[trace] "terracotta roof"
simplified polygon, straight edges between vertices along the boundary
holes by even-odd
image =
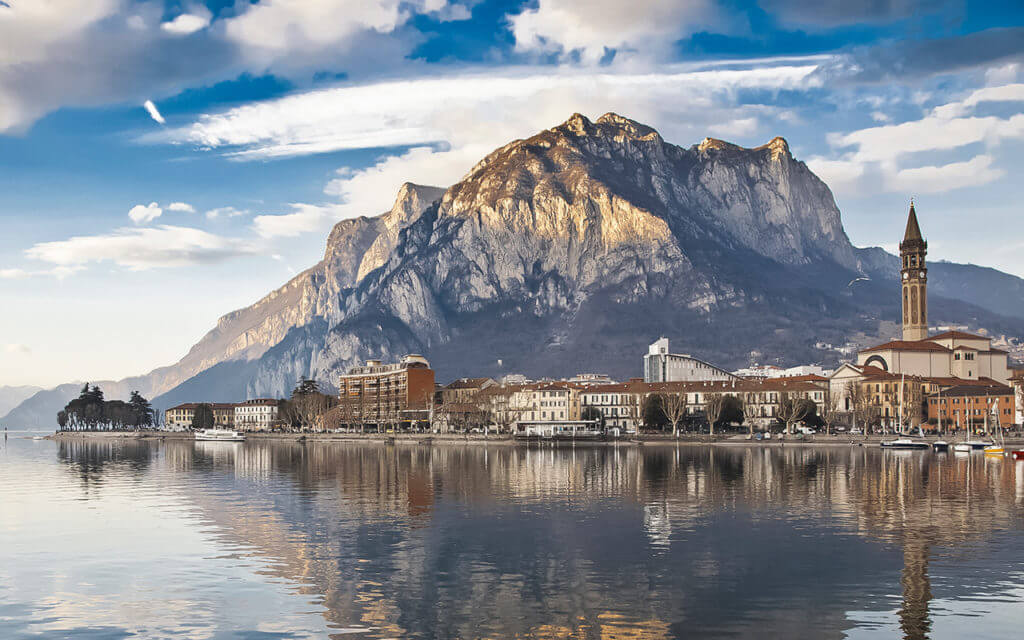
[[[476,377],[474,378],[461,378],[454,381],[445,386],[446,389],[476,389],[487,383],[489,381],[493,382],[492,378],[484,377]]]
[[[167,410],[184,409],[195,409],[201,404],[207,404],[213,409],[217,410],[232,409],[238,405],[234,403],[198,403],[193,402],[189,403],[183,403],[170,408]]]
[[[950,388],[941,392],[941,397],[962,397],[969,396],[973,397],[984,396],[1012,396],[1014,392],[1012,388],[1001,384],[994,385],[963,385]],[[937,397],[939,394],[931,394]]]
[[[959,331],[954,330],[941,333],[930,337],[925,340],[947,339],[949,338],[956,339],[990,340],[991,339],[984,336],[982,336]]]
[[[950,349],[941,345],[928,341],[935,338],[928,339],[930,340],[914,341],[895,340],[877,346],[862,350],[862,353],[887,350],[904,351],[936,351],[949,353]]]

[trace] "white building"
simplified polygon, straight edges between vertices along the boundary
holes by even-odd
[[[803,365],[786,368],[782,368],[774,365],[755,365],[750,367],[733,371],[734,375],[745,378],[778,378],[812,376],[828,377],[832,372],[832,370],[827,370],[818,365]]]
[[[667,338],[663,337],[649,346],[648,352],[644,357],[644,382],[709,381],[728,381],[738,378],[731,373],[719,367],[685,354],[673,354],[669,352],[669,342]]]
[[[278,401],[274,399],[261,398],[246,401],[235,406],[235,414],[234,423],[236,428],[240,430],[253,431],[268,430],[278,420]]]

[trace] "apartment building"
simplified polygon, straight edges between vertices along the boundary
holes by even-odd
[[[236,429],[247,431],[258,431],[269,430],[277,423],[279,415],[279,401],[271,398],[258,398],[245,401],[236,405],[234,409],[234,423]]]
[[[354,367],[339,377],[339,405],[343,422],[351,426],[371,426],[379,429],[394,428],[406,428],[430,422],[435,388],[434,372],[426,358],[417,354],[403,356],[398,363],[385,364],[378,360],[370,360],[365,365]]]
[[[1015,405],[1016,395],[1013,388],[1005,385],[962,385],[943,390],[928,397],[928,413],[937,425],[940,419],[944,428],[970,429],[974,430],[986,428],[990,431],[996,427],[1006,428],[1014,424],[1016,415]]]

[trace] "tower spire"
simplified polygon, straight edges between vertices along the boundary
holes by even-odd
[[[904,340],[916,341],[926,339],[928,335],[927,308],[927,269],[926,265],[927,243],[922,236],[914,205],[912,198],[904,238],[900,244],[903,323],[903,332]]]
[[[913,199],[911,197],[910,208],[905,233],[904,242],[913,241],[921,241],[923,240],[914,205]]]

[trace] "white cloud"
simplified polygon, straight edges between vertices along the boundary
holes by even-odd
[[[235,257],[256,253],[259,248],[241,240],[222,237],[194,228],[163,225],[155,228],[120,228],[108,234],[88,236],[76,236],[65,240],[39,243],[28,249],[25,254],[30,258],[66,267],[81,267],[87,264],[107,261],[132,270],[141,270],[158,267],[177,267],[220,262]]]
[[[195,213],[195,208],[190,204],[183,202],[173,202],[166,206],[168,210],[180,212]]]
[[[253,228],[257,234],[264,238],[283,237],[292,237],[305,233],[325,229],[331,221],[339,217],[332,214],[332,207],[297,203],[289,205],[293,208],[293,213],[283,214],[266,214],[256,216],[253,221]]]
[[[582,60],[592,63],[600,61],[609,49],[638,51],[643,54],[661,55],[674,42],[698,30],[712,26],[723,26],[723,14],[712,0],[688,0],[684,2],[671,2],[663,0],[591,0],[585,3],[574,0],[539,0],[538,5],[509,17],[517,50],[567,55],[578,54]]]
[[[739,69],[670,67],[656,73],[594,72],[516,70],[388,82],[313,91],[238,107],[222,113],[205,115],[190,126],[143,137],[145,141],[168,140],[191,143],[206,148],[225,148],[237,159],[256,159],[328,152],[344,149],[423,145],[444,142],[454,147],[472,143],[495,146],[563,120],[574,110],[598,114],[613,110],[662,127],[666,135],[688,134],[699,141],[711,126],[726,120],[748,120],[754,112],[764,112],[766,107],[737,105],[736,92],[744,88],[772,90],[799,89],[814,86],[815,61],[755,63]]]
[[[32,352],[31,348],[27,345],[22,343],[7,343],[4,349],[7,353],[12,354],[28,355]]]
[[[255,63],[267,65],[288,55],[297,55],[328,51],[333,55],[348,52],[359,46],[361,34],[387,34],[395,31],[407,23],[414,14],[426,14],[450,11],[447,0],[378,0],[359,2],[348,0],[264,0],[249,7],[244,13],[224,21],[226,37],[240,46]]]
[[[50,269],[38,270],[27,270],[19,268],[14,268],[0,269],[0,279],[24,279],[36,277],[55,277],[60,280],[81,270],[82,267],[76,266],[58,266]]]
[[[964,187],[982,185],[993,181],[1005,175],[1005,171],[993,167],[994,159],[989,155],[979,155],[967,161],[952,163],[940,166],[927,166],[900,170],[888,179],[889,190],[911,193],[938,193]]]
[[[186,13],[181,14],[172,20],[161,24],[161,29],[168,33],[175,35],[188,35],[196,32],[208,26],[210,22],[211,16],[208,11],[202,11],[198,14]]]
[[[1024,102],[1024,83],[977,88],[964,98],[934,107],[921,118],[896,124],[889,124],[828,136],[829,144],[841,152],[835,158],[813,157],[807,163],[837,192],[853,192],[869,186],[876,189],[880,183],[886,190],[919,193],[937,193],[959,188],[987,184],[1002,177],[1007,172],[994,166],[996,158],[989,152],[965,160],[943,164],[920,165],[928,154],[954,152],[970,145],[981,145],[990,150],[1007,140],[1024,140],[1024,114],[1020,113],[1006,117],[972,115],[978,105],[993,102]]]
[[[137,205],[131,208],[128,214],[131,220],[136,224],[145,224],[150,222],[162,215],[162,210],[156,202],[152,202],[148,205]]]
[[[226,207],[221,207],[208,210],[205,214],[207,218],[212,220],[224,217],[231,218],[249,214],[249,210],[241,210],[228,206]]]
[[[933,115],[939,118],[955,118],[972,112],[977,105],[988,102],[1019,102],[1024,101],[1024,84],[1015,83],[998,86],[990,86],[975,90],[963,100],[936,107],[933,111]]]
[[[165,119],[159,111],[154,103],[150,100],[146,100],[143,104],[144,107],[149,114],[153,120],[160,124],[165,124]]]

